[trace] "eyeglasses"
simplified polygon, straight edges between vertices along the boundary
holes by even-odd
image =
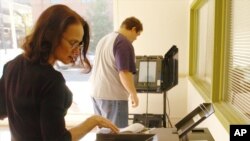
[[[79,42],[74,42],[76,41],[72,42],[74,41],[70,41],[63,37],[64,40],[68,42],[67,43],[71,45],[72,49],[78,48],[82,49],[84,44],[83,45],[83,41]]]

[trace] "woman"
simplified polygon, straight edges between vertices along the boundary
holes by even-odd
[[[118,128],[106,119],[96,115],[89,118],[77,126],[67,130],[65,126],[65,122],[64,117],[72,102],[72,94],[66,85],[65,80],[60,72],[56,71],[53,66],[57,60],[58,60],[66,64],[74,63],[79,55],[81,49],[83,52],[83,63],[85,67],[90,68],[90,65],[86,57],[86,53],[88,49],[89,41],[89,30],[88,25],[79,15],[69,8],[63,5],[54,5],[45,10],[38,19],[31,34],[27,36],[23,46],[24,53],[5,64],[2,77],[0,81],[0,102],[1,108],[0,118],[8,117],[12,141],[65,141],[78,140],[90,131],[96,126],[109,128],[116,133],[118,132]]]

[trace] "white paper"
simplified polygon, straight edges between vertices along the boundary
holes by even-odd
[[[134,123],[124,128],[120,129],[120,133],[138,133],[142,132],[145,128],[145,126],[139,123]]]

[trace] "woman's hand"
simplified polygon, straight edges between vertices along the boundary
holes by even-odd
[[[110,129],[112,133],[117,133],[119,132],[119,128],[110,121],[107,119],[97,115],[94,115],[88,118],[80,124],[76,126],[69,129],[70,133],[71,133],[72,141],[77,141],[79,140],[92,130],[93,128],[97,126],[106,128]]]
[[[93,119],[96,123],[96,125],[100,128],[104,127],[105,128],[110,128],[113,133],[119,133],[119,128],[115,125],[109,120],[103,117],[98,115],[95,115],[89,118]]]

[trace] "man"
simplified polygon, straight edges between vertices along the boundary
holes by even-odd
[[[102,38],[97,45],[96,50],[95,59],[92,72],[90,79],[91,89],[91,95],[93,102],[95,114],[102,115],[110,120],[120,128],[128,126],[128,98],[130,97],[132,103],[132,107],[138,107],[139,102],[136,90],[133,79],[133,76],[136,72],[135,60],[135,56],[134,49],[132,43],[140,34],[143,30],[142,24],[137,18],[133,17],[129,17],[123,21],[118,31],[110,33]]]

